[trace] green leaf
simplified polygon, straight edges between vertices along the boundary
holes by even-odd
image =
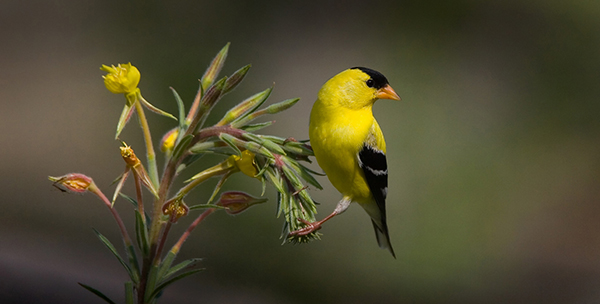
[[[236,120],[240,120],[248,114],[253,112],[264,103],[271,93],[273,88],[271,87],[248,98],[243,101],[228,111],[225,115],[217,125],[224,125],[228,124],[232,122],[232,126],[237,126]]]
[[[157,277],[158,281],[162,281],[167,278],[165,276],[172,264],[177,255],[177,254],[170,250],[161,263],[160,267],[158,269]]]
[[[236,152],[237,155],[241,156],[241,150],[237,147],[236,142],[238,142],[242,141],[229,134],[225,133],[221,133],[218,137]]]
[[[194,154],[190,155],[187,155],[182,162],[178,167],[176,171],[176,175],[177,175],[183,170],[204,156],[204,154]]]
[[[254,132],[269,126],[273,124],[275,122],[273,121],[267,121],[267,122],[252,124],[245,125],[240,127],[240,129],[241,129],[248,132]]]
[[[134,293],[133,282],[129,281],[127,282],[125,282],[125,303],[128,304],[134,304]]]
[[[139,264],[137,259],[137,255],[135,249],[132,244],[126,247],[127,251],[127,253],[129,260],[129,264],[132,268],[132,272],[134,273],[135,277],[133,280],[135,284],[139,283],[139,279],[140,273],[139,268],[140,270]]]
[[[192,134],[198,131],[203,125],[207,117],[211,110],[214,106],[220,99],[222,95],[224,85],[228,77],[224,77],[209,87],[205,94],[203,96],[200,102],[199,106],[198,111],[189,126],[187,131],[191,131]]]
[[[314,154],[312,150],[306,146],[306,144],[298,142],[290,141],[284,143],[283,145],[283,149],[287,151],[289,151],[295,154],[310,156],[314,156]]]
[[[296,175],[297,174],[303,179],[310,184],[321,190],[322,190],[322,187],[314,177],[308,172],[306,168],[290,158],[285,157],[283,158],[282,158],[284,163],[295,171]]]
[[[138,210],[135,210],[136,222],[135,228],[136,232],[136,237],[138,245],[144,257],[147,257],[149,253],[148,232],[147,227],[146,229],[145,223],[142,219],[142,215],[140,214]]]
[[[178,108],[178,114],[179,130],[180,134],[184,132],[185,126],[185,107],[183,102],[180,96],[176,91],[174,88],[170,87],[176,100]]]
[[[190,268],[195,266],[198,262],[202,261],[202,259],[200,258],[192,258],[194,259],[189,259],[178,264],[169,269],[169,271],[164,275],[163,279],[166,279],[172,276],[178,272],[186,268]]]
[[[273,159],[274,155],[265,147],[255,142],[247,142],[242,146],[251,152],[262,155],[268,158]]]
[[[262,146],[263,146],[271,151],[276,153],[280,155],[287,155],[285,151],[283,150],[281,146],[267,139],[262,139]]]
[[[144,295],[145,302],[150,302],[153,298],[155,295],[153,291],[158,282],[158,266],[155,264],[153,264],[149,272],[145,296]]]
[[[78,284],[87,290],[93,293],[108,303],[115,304],[117,304],[101,292],[94,288],[85,284],[78,282]]]
[[[283,111],[288,109],[297,103],[300,99],[298,98],[294,98],[292,99],[288,99],[275,104],[273,104],[265,108],[265,112],[269,114],[275,114]]]
[[[148,109],[153,112],[157,114],[171,118],[175,120],[177,120],[177,118],[173,115],[169,113],[158,108],[150,103],[142,97],[140,92],[138,90],[138,96],[139,102],[143,105]]]
[[[131,117],[133,112],[135,108],[132,104],[126,104],[124,107],[120,117],[117,125],[117,129],[115,137],[117,140],[119,136],[125,126]]]
[[[245,125],[251,121],[263,115],[268,114],[275,114],[285,110],[289,108],[299,101],[299,97],[294,99],[290,99],[271,105],[264,109],[262,109],[253,113],[250,113],[239,119],[230,124],[235,127]]]
[[[206,90],[214,81],[218,76],[226,60],[230,43],[227,43],[217,54],[213,59],[211,63],[205,72],[200,81],[203,89]]]
[[[234,173],[233,171],[229,171],[221,177],[221,178],[215,187],[207,203],[211,203],[222,187],[228,178]]]
[[[136,209],[138,208],[138,204],[136,200],[133,198],[123,193],[119,193],[120,195],[121,196],[130,202],[135,208]],[[147,223],[151,222],[151,220],[148,214],[146,212],[145,215],[146,221]]]
[[[117,195],[121,193],[122,188],[130,172],[130,170],[128,167],[125,172],[119,176],[119,178],[113,182],[113,183],[119,180],[119,181],[115,189],[111,203],[112,204],[111,207],[113,207],[115,202],[117,198]]]
[[[180,274],[164,282],[155,288],[150,296],[145,299],[150,300],[154,298],[165,288],[171,284],[179,280],[196,273],[202,271],[201,269],[194,269],[196,270],[191,270]]]
[[[190,143],[194,137],[194,135],[193,134],[189,134],[185,136],[184,136],[173,150],[172,157],[174,159],[179,159],[185,152],[189,146]]]
[[[264,174],[277,190],[280,193],[285,193],[285,188],[284,190],[283,182],[281,177],[272,167],[268,167]]]
[[[138,278],[137,273],[135,275],[132,271],[130,267],[121,257],[114,246],[108,239],[95,229],[93,229],[96,234],[101,241],[113,254],[118,260],[120,262],[127,272],[129,276],[134,282],[138,282]]]

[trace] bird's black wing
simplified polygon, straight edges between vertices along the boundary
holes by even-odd
[[[388,185],[388,173],[386,156],[384,152],[369,144],[365,143],[362,148],[358,153],[359,165],[363,171],[368,185],[381,213],[383,225],[386,226],[385,220],[386,220],[385,200],[387,195]]]

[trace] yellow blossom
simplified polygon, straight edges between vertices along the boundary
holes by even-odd
[[[176,141],[179,134],[178,130],[179,129],[175,128],[165,134],[162,139],[160,148],[162,152],[165,152],[170,151],[174,148],[175,142]]]
[[[235,162],[237,168],[243,173],[251,177],[255,177],[258,172],[255,161],[255,154],[249,150],[245,150],[241,153],[241,157],[237,155],[233,155],[229,158]]]
[[[103,76],[105,85],[108,90],[113,93],[118,94],[127,94],[135,92],[139,83],[141,76],[139,71],[136,67],[131,65],[131,62],[126,64],[119,64],[116,66],[112,65],[112,66],[103,65],[100,69],[108,73],[107,75]]]

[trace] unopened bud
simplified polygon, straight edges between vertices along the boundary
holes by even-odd
[[[49,180],[54,182],[54,185],[58,188],[64,191],[68,191],[78,193],[83,193],[87,191],[92,187],[96,188],[95,187],[93,180],[89,177],[85,175],[77,173],[70,173],[63,176],[55,177],[49,176]]]
[[[217,204],[226,208],[226,212],[231,215],[238,214],[244,211],[253,205],[263,203],[268,200],[265,198],[256,198],[244,192],[238,191],[229,191],[223,193],[220,198]]]
[[[201,85],[205,91],[214,81],[220,72],[225,62],[228,52],[229,46],[228,42],[220,51],[215,57],[212,61],[210,65],[205,72],[201,79]]]
[[[246,99],[236,106],[228,111],[222,119],[216,125],[224,125],[228,124],[237,119],[241,117],[246,113],[251,112],[264,103],[271,93],[273,88],[269,88],[264,91],[258,93]]]

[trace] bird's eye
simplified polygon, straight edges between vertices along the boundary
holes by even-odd
[[[372,88],[373,86],[374,88],[374,81],[371,79],[370,79],[366,81],[366,84],[367,86]]]

